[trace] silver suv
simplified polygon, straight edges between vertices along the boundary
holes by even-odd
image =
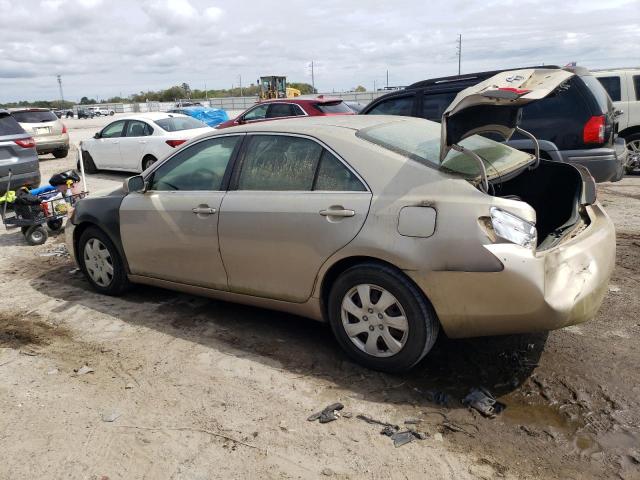
[[[0,193],[4,194],[7,189],[9,170],[12,174],[10,189],[26,185],[34,188],[39,186],[41,178],[35,144],[33,139],[6,110],[0,109]]]
[[[51,110],[43,108],[29,108],[27,109],[11,109],[10,111],[13,117],[17,120],[27,133],[31,134],[35,141],[38,155],[50,153],[56,158],[63,158],[67,156],[69,149],[69,137],[66,126],[63,123]]]

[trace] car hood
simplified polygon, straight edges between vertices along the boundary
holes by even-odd
[[[441,137],[440,164],[444,160],[452,146],[471,135],[491,132],[500,134],[506,141],[513,135],[521,116],[521,108],[526,104],[543,99],[562,86],[574,73],[561,69],[522,69],[502,72],[480,83],[459,92],[453,101],[443,114],[441,124]]]

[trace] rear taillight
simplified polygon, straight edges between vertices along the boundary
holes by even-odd
[[[15,143],[21,147],[26,148],[34,148],[36,145],[34,139],[31,137],[23,139],[15,140],[14,139],[14,143]]]
[[[180,139],[182,140],[166,140],[166,144],[174,148],[186,142],[188,140],[184,139]]]
[[[592,116],[586,123],[583,130],[583,140],[585,144],[599,144],[604,143],[605,138],[605,115],[599,116]]]
[[[67,133],[67,129],[66,125],[63,124],[62,133],[63,134]]]

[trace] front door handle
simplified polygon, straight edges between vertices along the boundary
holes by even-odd
[[[217,213],[216,209],[208,207],[197,207],[192,209],[193,214],[202,214],[209,215]]]
[[[348,209],[334,209],[330,208],[330,209],[321,210],[319,213],[320,215],[330,217],[351,217],[355,216],[355,211]]]

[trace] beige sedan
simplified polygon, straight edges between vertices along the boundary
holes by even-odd
[[[53,154],[55,158],[63,158],[67,156],[69,149],[69,138],[66,126],[63,123],[50,109],[42,108],[27,108],[25,109],[11,109],[10,112],[26,132],[31,134],[35,141],[37,153],[40,155],[49,153]]]
[[[593,180],[587,172],[566,164],[547,162],[475,134],[479,124],[456,124],[457,115],[485,101],[453,106],[443,124],[448,133],[442,136],[439,124],[415,118],[378,116],[322,117],[269,122],[217,131],[197,138],[141,175],[129,178],[122,189],[104,197],[81,200],[67,227],[68,245],[91,285],[98,291],[110,295],[122,294],[131,283],[146,284],[289,312],[329,322],[341,347],[355,360],[371,368],[387,371],[409,370],[432,348],[441,327],[450,338],[556,329],[592,318],[601,304],[614,263],[615,233],[611,222],[595,198]],[[516,107],[527,99],[522,90],[487,93]]]

